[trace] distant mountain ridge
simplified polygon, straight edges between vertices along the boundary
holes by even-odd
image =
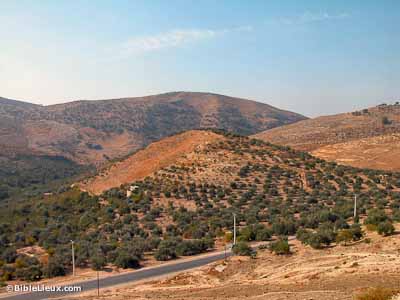
[[[61,104],[44,106],[0,98],[0,148],[7,149],[9,153],[33,153],[42,155],[61,156],[82,164],[101,164],[110,159],[123,156],[161,138],[187,130],[207,128],[217,128],[245,135],[253,134],[268,129],[306,119],[304,116],[279,109],[263,103],[220,95],[208,93],[180,92],[173,92],[164,94],[143,97],[88,101],[84,100]]]

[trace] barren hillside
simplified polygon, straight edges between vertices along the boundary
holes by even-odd
[[[368,167],[369,168],[396,171],[400,170],[400,133],[389,134],[356,140],[354,140],[347,142],[324,146],[313,151],[310,153],[325,160],[333,160],[341,164],[346,164],[362,168]]]
[[[400,105],[384,105],[351,113],[320,117],[313,119],[306,120],[293,124],[276,128],[254,135],[254,137],[282,145],[287,145],[300,150],[310,151],[315,155],[322,158],[336,161],[340,163],[358,167],[392,170],[399,170],[399,166],[392,164],[392,158],[396,157],[400,144],[396,134],[400,133]]]

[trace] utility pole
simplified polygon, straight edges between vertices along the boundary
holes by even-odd
[[[97,269],[97,294],[98,298],[100,294],[99,290],[100,286],[99,277],[99,272]]]
[[[227,255],[226,254],[226,243],[224,246],[224,262],[226,262]]]
[[[71,244],[72,256],[72,262],[73,272],[73,276],[75,276],[75,255],[74,242],[75,241],[71,240]]]
[[[354,198],[354,221],[356,219],[357,211],[357,196],[355,193]]]
[[[234,222],[233,235],[233,245],[236,245],[236,215],[237,214],[233,213]]]

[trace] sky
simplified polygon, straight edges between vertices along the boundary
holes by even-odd
[[[65,0],[0,0],[0,96],[46,105],[82,99],[103,99],[149,95],[173,91],[189,91],[210,92],[256,100],[312,117],[354,110],[400,99],[400,1],[394,0],[271,1],[265,0],[196,1],[186,0],[179,1]]]

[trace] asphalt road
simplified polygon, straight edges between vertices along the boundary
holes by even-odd
[[[132,283],[137,281],[170,274],[198,267],[223,259],[225,255],[224,253],[216,253],[216,254],[198,258],[187,261],[179,262],[172,264],[163,265],[156,267],[118,275],[116,275],[104,278],[100,278],[100,288],[104,288],[127,283]],[[11,292],[5,297],[0,296],[0,300],[4,299],[21,300],[40,300],[68,295],[72,295],[75,293],[67,292],[32,292],[21,294],[14,294]],[[81,292],[83,292],[97,289],[97,279],[80,282],[75,282],[68,285],[70,286],[81,286]],[[231,251],[227,251],[226,256],[231,256]],[[36,285],[34,282],[32,285]],[[36,284],[40,286],[40,283]]]

